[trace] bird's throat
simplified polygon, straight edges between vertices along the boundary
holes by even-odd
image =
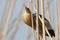
[[[23,17],[24,22],[28,25],[31,26],[31,18],[30,14],[25,11]]]

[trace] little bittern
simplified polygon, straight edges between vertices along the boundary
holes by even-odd
[[[25,11],[23,15],[23,21],[28,25],[31,27],[32,27],[32,23],[31,16],[31,12],[29,8],[25,6]],[[44,19],[45,27],[47,28],[49,33],[50,33],[51,37],[55,36],[55,33],[51,26],[51,25],[47,19],[45,17]],[[38,17],[38,22],[39,30],[39,34],[43,35],[41,34],[43,34],[42,29],[42,24],[41,19],[40,21]],[[33,18],[33,22],[34,28],[32,29],[36,30],[36,13],[32,14]],[[42,15],[39,14],[39,15],[42,19]],[[46,35],[47,36],[48,36],[47,32]]]

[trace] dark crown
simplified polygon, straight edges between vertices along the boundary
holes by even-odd
[[[25,6],[25,8],[26,12],[31,13],[30,9],[29,8]]]

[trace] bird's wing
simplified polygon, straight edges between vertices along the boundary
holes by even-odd
[[[52,27],[49,21],[45,18],[44,17],[45,27],[46,25],[47,29],[51,30],[49,29],[52,29]],[[42,24],[41,20],[37,21],[39,22],[39,27],[42,28]],[[33,14],[35,22],[36,23],[36,14],[37,13]],[[39,14],[39,15],[42,19],[42,15]],[[35,25],[36,25],[37,24],[35,24]]]

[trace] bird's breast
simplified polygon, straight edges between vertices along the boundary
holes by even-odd
[[[32,25],[31,22],[31,18],[29,14],[24,13],[23,17],[23,21],[28,25],[31,26]]]

